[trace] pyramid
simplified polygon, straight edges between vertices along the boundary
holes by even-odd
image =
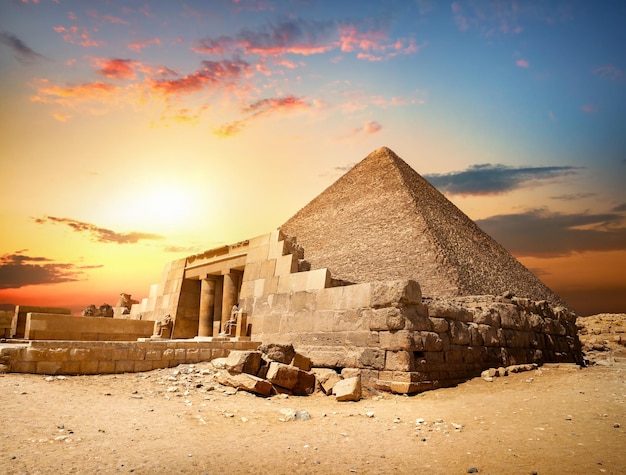
[[[285,234],[294,237],[304,249],[304,256],[313,268],[328,268],[334,278],[356,283],[385,280],[411,279],[420,282],[424,297],[445,298],[473,295],[498,295],[511,291],[517,296],[549,301],[562,306],[562,300],[498,243],[484,232],[469,218],[391,150],[383,147],[370,154],[291,218],[280,228]]]

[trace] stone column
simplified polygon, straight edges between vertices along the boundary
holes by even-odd
[[[225,323],[231,318],[232,307],[238,303],[238,274],[230,272],[223,276],[223,289],[222,312],[221,321],[222,319],[222,332],[225,328]]]
[[[215,280],[211,278],[203,278],[201,281],[200,300],[199,313],[199,319],[198,336],[203,337],[212,335],[213,331],[213,315],[215,299]]]

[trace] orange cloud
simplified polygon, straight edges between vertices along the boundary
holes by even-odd
[[[211,61],[202,61],[202,68],[189,75],[180,78],[151,81],[151,87],[153,91],[168,95],[173,95],[186,94],[196,92],[210,86],[226,86],[235,84],[239,79],[251,70],[250,65],[246,62],[240,60],[232,61],[225,60],[217,62]]]
[[[106,41],[97,41],[91,38],[87,28],[75,26],[68,28],[61,26],[53,27],[54,31],[62,35],[63,40],[69,43],[87,47],[97,47],[107,45]]]
[[[582,106],[581,105],[581,110],[586,113],[596,113],[599,109],[597,105],[595,104],[593,104],[589,103],[591,104],[586,104]]]
[[[129,59],[109,58],[111,59],[97,58],[95,61],[98,67],[99,67],[98,74],[107,78],[114,79],[135,79],[136,75],[135,70],[135,62]]]
[[[297,110],[306,110],[311,109],[312,105],[303,98],[291,95],[284,97],[278,97],[262,99],[251,104],[244,108],[242,112],[250,114],[249,116],[237,121],[222,125],[213,132],[220,137],[226,137],[234,135],[242,131],[245,126],[251,121],[266,115],[285,112],[289,112]]]
[[[57,121],[61,122],[65,122],[71,118],[71,116],[66,114],[57,113],[53,113],[52,115]]]
[[[156,38],[150,38],[143,41],[131,43],[127,45],[127,48],[134,51],[139,53],[143,49],[150,45],[154,44],[160,46],[162,43],[160,39],[155,37]]]
[[[516,65],[521,68],[529,68],[530,65],[528,61],[523,59],[519,59],[516,61]]]

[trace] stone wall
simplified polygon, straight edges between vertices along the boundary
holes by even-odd
[[[582,361],[580,343],[576,335],[575,314],[561,307],[553,307],[544,301],[486,296],[424,301],[418,284],[412,280],[368,283],[316,290],[272,294],[244,299],[244,306],[253,318],[253,338],[266,342],[292,342],[297,351],[309,357],[313,366],[337,368],[360,368],[364,386],[402,393],[411,393],[433,388],[453,385],[478,375],[484,369],[521,363],[566,362]]]
[[[259,346],[258,342],[233,341],[213,342],[204,342],[165,340],[160,341],[125,342],[51,341],[32,341],[27,344],[5,344],[0,346],[0,372],[34,373],[55,375],[60,374],[70,375],[75,374],[99,374],[147,371],[203,361],[209,361],[215,358],[228,356],[231,350],[242,350],[255,349]]]
[[[4,311],[0,310],[0,338],[10,338],[12,334],[12,323],[14,315],[14,311]]]
[[[31,312],[56,314],[71,315],[71,310],[67,308],[46,307],[17,305],[16,307],[13,320],[11,338],[25,338],[26,322],[26,315]]]
[[[67,315],[40,313],[27,313],[24,338],[32,340],[73,340],[96,341],[132,341],[141,338],[149,337],[153,334],[154,322],[150,321],[117,319],[101,317],[82,317]]]

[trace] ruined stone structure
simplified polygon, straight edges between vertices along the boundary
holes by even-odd
[[[161,282],[151,286],[149,296],[131,307],[130,314],[116,314],[113,320],[168,321],[167,333],[173,341],[190,340],[191,345],[234,343],[255,347],[255,343],[292,343],[298,353],[309,359],[313,367],[359,370],[363,386],[406,393],[455,384],[477,375],[486,368],[526,363],[582,362],[580,344],[576,332],[575,316],[555,294],[389,149],[383,148],[373,152],[276,231],[171,262],[164,269]],[[171,364],[182,359],[167,359],[162,354],[158,364]],[[164,336],[159,326],[156,338]]]

